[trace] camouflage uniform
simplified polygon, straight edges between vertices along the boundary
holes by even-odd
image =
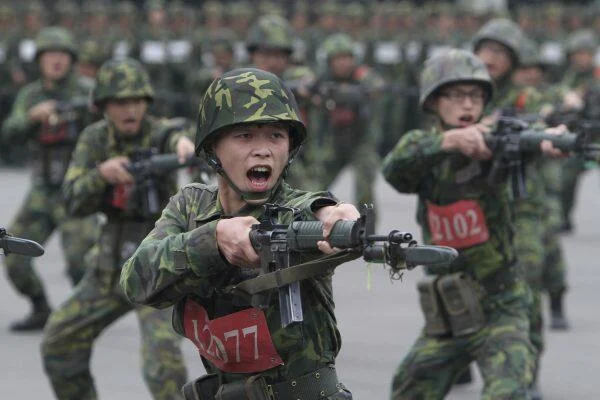
[[[73,284],[78,283],[84,272],[82,259],[98,237],[97,219],[93,215],[83,219],[70,217],[66,214],[60,192],[60,187],[80,130],[90,118],[87,111],[87,101],[91,88],[90,84],[70,71],[62,80],[54,83],[52,88],[45,87],[43,79],[35,81],[19,91],[11,113],[2,125],[2,135],[7,142],[33,142],[33,185],[12,224],[9,232],[44,244],[57,228],[61,233],[62,245],[67,263],[67,272]],[[42,283],[32,266],[30,258],[17,255],[8,255],[5,260],[9,278],[18,291],[33,300],[34,312],[31,317],[13,326],[13,329],[41,329],[49,311]],[[43,51],[52,50],[64,51],[72,55],[72,60],[76,61],[77,49],[73,39],[69,33],[61,28],[45,28],[36,39],[37,59]],[[33,106],[48,100],[56,100],[59,104],[54,115],[45,123],[41,124],[31,120],[27,114]]]
[[[203,363],[210,374],[199,385],[208,399],[213,397],[219,385],[222,391],[232,390],[231,398],[244,398],[242,382],[262,393],[256,398],[267,398],[267,387],[260,388],[246,380],[253,375],[253,383],[265,379],[272,391],[270,398],[337,399],[351,399],[350,393],[334,377],[333,366],[341,344],[335,318],[330,275],[310,279],[300,282],[304,316],[303,322],[281,327],[279,304],[274,297],[267,309],[250,308],[248,299],[227,291],[226,286],[256,275],[250,269],[237,267],[228,263],[220,253],[215,238],[216,224],[226,217],[219,198],[219,188],[193,183],[184,187],[169,202],[155,228],[144,240],[134,255],[126,262],[121,275],[121,286],[132,301],[161,308],[176,304],[173,316],[175,329],[199,345]],[[219,129],[242,123],[288,123],[290,127],[290,158],[294,155],[307,132],[298,115],[298,109],[291,92],[272,74],[256,69],[236,69],[225,74],[210,86],[200,107],[196,144],[198,152],[204,152],[223,178],[230,181],[210,145]],[[256,333],[260,336],[270,334],[266,341],[272,343],[276,353],[272,358],[258,357],[257,361],[265,364],[237,370],[239,360],[231,354],[224,366],[203,347],[202,340],[188,330],[191,320],[187,310],[194,305],[203,308],[214,323],[229,321],[253,309],[255,318],[265,318],[265,325]],[[281,176],[273,189],[259,193],[242,192],[234,184],[230,184],[244,199],[257,194],[268,202],[299,208],[303,220],[315,220],[313,212],[324,206],[337,204],[328,194],[305,192],[293,189],[281,181]],[[261,206],[247,204],[235,216],[261,216]],[[279,222],[290,223],[290,217],[282,215]],[[265,346],[259,338],[261,356]],[[316,253],[306,253],[307,259],[315,257]],[[213,390],[204,387],[214,381]],[[240,346],[246,348],[245,341],[241,339]],[[320,375],[324,382],[316,383]]]
[[[172,152],[181,134],[175,129],[169,129],[167,122],[146,116],[142,123],[141,132],[133,137],[122,138],[109,120],[103,120],[89,126],[81,134],[63,185],[67,209],[70,214],[82,216],[101,211],[107,216],[107,223],[103,226],[101,237],[86,259],[90,268],[71,296],[49,318],[41,348],[45,369],[58,399],[96,399],[97,396],[90,370],[90,360],[94,341],[106,327],[128,312],[135,310],[139,319],[142,341],[143,375],[154,399],[180,399],[179,388],[186,380],[186,372],[179,346],[179,339],[172,329],[168,310],[155,310],[148,307],[137,307],[128,302],[116,285],[122,264],[132,253],[152,227],[157,215],[145,215],[138,203],[132,204],[137,195],[146,195],[136,186],[127,201],[119,197],[124,185],[109,185],[100,174],[97,166],[107,159],[130,154],[134,151],[155,149],[159,152]],[[152,100],[153,91],[147,74],[136,60],[126,59],[122,61],[109,61],[101,67],[93,94],[94,103],[101,108],[106,101],[114,99],[144,97]],[[160,203],[164,205],[175,186],[173,179],[166,179],[157,184]]]
[[[572,228],[571,214],[575,203],[577,186],[581,174],[586,170],[586,162],[581,156],[573,156],[565,161],[561,173],[561,203],[564,221],[564,230],[569,232]],[[593,65],[591,69],[583,70],[577,70],[575,66],[569,65],[560,84],[564,92],[570,91],[574,91],[578,93],[583,97],[590,85],[595,79]],[[572,34],[567,38],[566,45],[567,54],[581,51],[588,52],[595,55],[598,44],[595,33],[591,30],[581,30]]]
[[[439,126],[426,130],[414,130],[405,134],[391,153],[386,156],[382,166],[385,179],[397,190],[403,193],[416,193],[420,196],[416,219],[422,227],[424,243],[442,244],[450,238],[435,227],[436,215],[443,215],[445,207],[455,210],[466,201],[472,204],[470,209],[481,217],[487,227],[480,230],[489,234],[480,237],[468,236],[474,239],[471,243],[457,244],[460,255],[450,266],[450,272],[427,271],[437,289],[426,294],[420,288],[427,287],[419,283],[422,304],[428,323],[397,371],[392,384],[392,399],[443,398],[450,389],[453,382],[470,362],[476,361],[484,379],[482,399],[527,399],[527,388],[532,380],[532,348],[529,338],[529,324],[527,315],[531,299],[529,288],[516,269],[516,253],[513,243],[513,232],[509,222],[513,218],[509,192],[506,184],[488,185],[486,179],[487,163],[472,160],[461,154],[442,150],[443,130]],[[430,60],[423,69],[420,104],[423,108],[441,86],[452,83],[475,82],[483,86],[490,96],[492,91],[491,80],[482,63],[467,51],[455,49]],[[480,311],[474,312],[477,307],[467,306],[458,293],[440,283],[452,276],[457,276],[468,285],[462,287],[461,293],[472,293],[472,301],[480,306]],[[457,322],[450,317],[451,330],[435,321],[444,313],[440,306],[456,317],[464,316],[465,311],[471,309],[473,321],[460,330]],[[451,219],[463,214],[452,211]],[[444,298],[445,307],[437,298]]]

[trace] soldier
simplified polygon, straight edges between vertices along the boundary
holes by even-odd
[[[416,193],[420,196],[416,219],[422,227],[424,242],[455,247],[461,255],[450,265],[450,272],[428,269],[428,278],[417,284],[426,323],[425,328],[398,369],[392,383],[391,399],[443,398],[459,374],[473,361],[477,362],[484,381],[482,399],[502,398],[527,399],[532,376],[534,350],[530,344],[528,313],[531,299],[529,288],[518,271],[510,221],[512,217],[511,196],[505,181],[494,185],[487,183],[488,160],[492,155],[483,138],[491,129],[480,122],[485,106],[493,96],[492,80],[483,63],[468,51],[453,49],[428,60],[422,72],[420,106],[435,117],[435,125],[426,130],[414,130],[406,133],[383,162],[383,173],[386,180],[400,193]],[[554,154],[555,149],[544,142],[541,149]]]
[[[101,44],[92,39],[88,39],[83,42],[80,47],[80,53],[77,65],[77,70],[80,75],[88,78],[93,81],[95,79],[97,72],[100,67],[109,57],[101,45]]]
[[[180,399],[179,389],[186,381],[186,372],[179,346],[179,340],[171,327],[170,313],[166,310],[155,310],[148,307],[136,307],[127,301],[115,284],[118,280],[121,265],[132,253],[152,227],[162,207],[176,187],[172,177],[154,183],[158,203],[154,211],[149,204],[150,188],[134,178],[126,168],[134,156],[157,152],[177,152],[181,161],[194,152],[194,146],[179,126],[169,126],[167,121],[155,119],[147,114],[148,104],[153,98],[154,92],[147,73],[138,61],[129,58],[121,61],[108,61],[100,68],[92,96],[93,103],[103,112],[104,119],[89,126],[82,132],[66,175],[63,190],[68,212],[72,215],[85,216],[101,211],[108,217],[100,238],[86,259],[89,264],[89,271],[68,300],[52,314],[48,322],[41,348],[45,370],[58,399],[95,399],[97,396],[90,370],[90,360],[94,341],[105,328],[127,312],[135,310],[139,320],[142,340],[143,376],[154,399]]]
[[[110,54],[117,59],[123,59],[131,54],[137,54],[139,50],[137,49],[138,31],[136,22],[137,20],[137,9],[131,1],[119,1],[114,10],[116,14],[113,26],[115,33],[115,38]]]
[[[560,83],[565,93],[563,99],[564,109],[578,110],[584,107],[583,99],[589,87],[595,79],[594,72],[595,67],[594,58],[598,45],[595,33],[591,30],[580,30],[568,36],[566,43],[568,66]],[[562,169],[561,182],[561,200],[563,223],[561,230],[568,233],[573,231],[572,212],[576,198],[577,185],[581,175],[586,169],[586,162],[582,157],[574,156],[566,160]],[[556,307],[562,309],[561,301],[556,299]]]
[[[261,205],[267,202],[300,209],[302,219],[324,221],[325,238],[334,222],[341,219],[357,219],[358,213],[354,206],[339,203],[326,192],[306,192],[293,189],[284,182],[284,175],[306,136],[306,128],[298,116],[298,108],[292,94],[275,75],[261,70],[248,68],[232,70],[214,81],[206,93],[199,110],[196,153],[205,155],[218,174],[218,186],[191,184],[184,187],[170,201],[154,229],[124,266],[121,276],[121,286],[131,301],[161,308],[176,304],[173,316],[176,330],[193,341],[199,350],[208,374],[185,387],[186,399],[214,398],[217,391],[232,399],[241,399],[253,392],[256,398],[307,399],[352,399],[351,393],[337,380],[334,366],[341,342],[334,315],[330,275],[301,282],[304,321],[282,328],[278,303],[272,301],[267,309],[251,308],[249,300],[226,291],[227,286],[248,278],[260,261],[249,240],[250,228],[263,213]],[[216,354],[204,341],[206,332],[225,344]],[[220,324],[226,324],[228,330],[240,335],[239,348],[230,340],[225,339]],[[324,252],[332,251],[327,242],[321,241],[318,248]],[[280,223],[290,223],[289,214],[278,219]],[[306,255],[310,260],[319,254],[313,252]],[[247,330],[246,323],[254,325],[255,331]],[[245,338],[256,335],[257,343]],[[199,330],[190,329],[195,324]],[[233,354],[241,354],[238,360]],[[226,353],[232,356],[219,357]]]
[[[522,61],[522,43],[527,40],[516,23],[506,19],[493,19],[484,25],[475,36],[473,41],[475,54],[483,61],[495,85],[497,93],[487,106],[486,111],[493,115],[492,121],[500,115],[517,116],[524,113],[538,114],[541,110],[543,105],[543,96],[531,86],[522,87],[515,84],[512,79],[513,74]],[[525,166],[527,174],[526,187],[527,196],[521,197],[515,196],[513,203],[515,214],[515,245],[521,273],[531,282],[536,282],[535,275],[543,272],[546,253],[544,234],[550,227],[539,221],[547,221],[548,210],[546,188],[544,182],[540,176],[542,163],[539,157],[533,157]],[[535,398],[541,398],[537,385],[537,379],[541,354],[544,348],[542,337],[541,314],[538,297],[530,306],[530,322],[532,326],[531,338],[536,354],[533,372],[534,376],[530,395]]]
[[[13,234],[34,240],[43,244],[57,228],[61,232],[62,245],[67,263],[67,272],[73,284],[77,283],[83,275],[83,256],[98,237],[97,220],[92,216],[82,219],[69,217],[66,213],[61,196],[60,187],[80,130],[88,120],[87,101],[91,85],[73,73],[73,66],[78,54],[74,38],[63,28],[53,27],[42,30],[36,40],[36,60],[40,67],[42,77],[20,90],[15,101],[10,115],[2,124],[2,135],[5,141],[14,142],[32,141],[35,152],[33,158],[33,186],[15,219],[10,230]],[[28,257],[10,255],[5,259],[9,278],[18,291],[32,301],[33,312],[24,319],[13,324],[10,329],[14,331],[41,330],[51,310],[41,282]]]
[[[330,36],[323,44],[323,50],[327,57],[327,71],[318,78],[313,89],[315,101],[319,110],[317,118],[316,128],[318,133],[308,145],[307,164],[312,167],[311,171],[321,187],[329,187],[344,168],[352,164],[355,174],[355,198],[357,204],[372,204],[375,199],[373,190],[379,159],[377,153],[377,146],[381,137],[380,101],[384,86],[384,80],[367,66],[358,64],[353,53],[354,48],[352,39],[347,35],[341,33]]]

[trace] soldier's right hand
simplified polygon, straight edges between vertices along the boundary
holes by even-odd
[[[28,114],[29,118],[33,121],[39,122],[41,123],[45,122],[49,119],[51,115],[55,113],[56,109],[57,101],[55,100],[47,100],[37,104],[29,109]]]
[[[109,159],[101,163],[98,168],[100,174],[108,183],[113,184],[118,184],[133,183],[134,179],[132,175],[127,171],[126,166],[130,164],[130,160],[124,156],[117,156]]]
[[[256,218],[249,216],[243,217],[235,217],[226,219],[222,219],[217,223],[216,230],[216,239],[219,250],[229,263],[241,267],[251,267],[256,268],[260,266],[260,260],[250,241],[249,235],[252,225],[260,223]]]
[[[468,157],[478,160],[488,159],[492,157],[492,153],[485,143],[484,134],[489,133],[490,129],[487,125],[481,123],[462,128],[451,129],[443,133],[442,150],[458,151]]]

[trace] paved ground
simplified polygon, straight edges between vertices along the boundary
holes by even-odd
[[[421,274],[420,270],[406,273],[404,281],[390,283],[387,272],[377,265],[371,265],[371,289],[367,290],[368,268],[364,263],[355,262],[339,268],[334,280],[338,319],[344,342],[338,362],[340,375],[346,385],[352,389],[356,399],[386,399],[392,373],[414,340],[423,322],[417,301],[415,281]],[[595,253],[600,246],[599,175],[595,172],[585,175],[575,218],[577,232],[563,240],[570,269],[569,279],[571,290],[568,295],[567,309],[574,329],[567,333],[546,332],[548,347],[542,366],[541,383],[546,400],[600,398],[600,381],[597,376],[600,369],[600,315],[598,311],[600,280],[599,262]],[[51,399],[52,395],[41,365],[39,352],[40,334],[11,335],[6,328],[11,321],[24,315],[28,310],[28,304],[15,294],[3,276],[0,283],[0,399]],[[101,399],[120,400],[148,399],[149,395],[143,384],[139,371],[139,336],[135,316],[128,315],[109,328],[99,339],[93,355],[92,366]],[[414,220],[414,198],[398,195],[380,179],[377,183],[380,224],[378,231],[387,231],[396,228],[418,232]],[[55,236],[46,245],[46,255],[35,263],[46,284],[52,303],[58,306],[69,294],[70,289],[63,271],[63,261]],[[0,169],[0,225],[9,224],[27,188],[28,176],[26,172]],[[183,343],[190,377],[201,375],[204,371],[191,343]],[[482,382],[477,376],[477,382],[469,386],[455,389],[448,399],[477,399]],[[343,175],[333,189],[344,200],[351,201],[349,175]]]

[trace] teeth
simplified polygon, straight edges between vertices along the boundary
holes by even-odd
[[[269,168],[265,167],[256,167],[251,169],[253,170],[251,171],[260,172],[269,172]]]

